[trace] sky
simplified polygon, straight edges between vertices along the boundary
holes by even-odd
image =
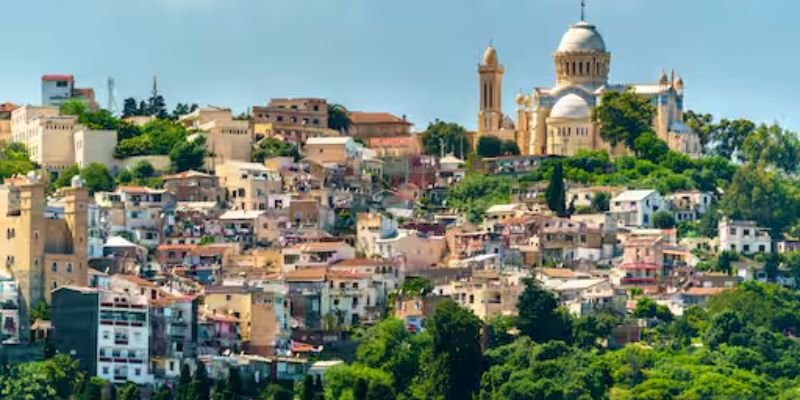
[[[153,76],[157,76],[159,88],[170,106],[180,101],[230,107],[238,113],[275,97],[323,97],[354,110],[405,113],[420,131],[435,119],[458,122],[474,130],[478,103],[477,65],[486,46],[493,42],[505,67],[504,112],[513,115],[515,93],[554,84],[553,54],[566,28],[580,18],[580,0],[31,0],[3,2],[0,35],[4,39],[0,52],[0,100],[32,105],[40,102],[40,77],[44,74],[75,74],[78,86],[95,87],[99,103],[106,105],[106,78],[115,78],[117,104],[127,97],[147,97]],[[686,82],[686,108],[728,118],[747,118],[759,122],[775,122],[800,131],[800,101],[797,96],[800,54],[798,50],[800,2],[785,0],[587,0],[586,19],[597,26],[612,54],[610,81],[617,83],[656,82],[661,69],[675,69]]]

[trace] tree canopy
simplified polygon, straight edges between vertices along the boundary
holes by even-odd
[[[602,138],[613,145],[621,143],[631,149],[635,149],[635,143],[639,136],[648,132],[652,132],[651,124],[655,115],[655,108],[646,98],[637,94],[632,89],[621,92],[613,91],[607,91],[603,94],[601,103],[593,110],[593,119],[600,124],[600,134]]]
[[[446,154],[451,153],[462,160],[465,159],[470,150],[470,144],[466,134],[466,130],[461,126],[457,124],[436,120],[427,127],[426,131],[422,133],[421,137],[424,153],[426,154],[439,156],[443,152]]]

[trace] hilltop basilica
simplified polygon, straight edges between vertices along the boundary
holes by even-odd
[[[650,99],[657,111],[653,124],[654,131],[674,150],[694,156],[701,152],[699,138],[682,122],[684,91],[684,81],[674,73],[669,76],[663,71],[657,82],[644,84],[613,84],[608,82],[611,54],[607,49],[603,38],[594,26],[583,20],[571,26],[563,36],[554,56],[556,78],[554,87],[546,88],[536,87],[531,94],[520,93],[516,98],[516,122],[502,112],[502,82],[504,67],[499,61],[497,50],[492,45],[486,49],[478,69],[480,90],[480,103],[477,136],[492,135],[516,141],[522,153],[532,155],[555,155],[570,156],[581,150],[605,150],[615,154],[624,151],[620,148],[612,148],[600,137],[599,127],[592,119],[592,110],[600,102],[604,92],[632,89],[637,93]]]

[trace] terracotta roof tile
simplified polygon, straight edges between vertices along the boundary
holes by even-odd
[[[408,121],[386,112],[360,112],[354,111],[347,114],[352,124],[358,125],[361,124],[385,124],[389,123],[411,125]]]

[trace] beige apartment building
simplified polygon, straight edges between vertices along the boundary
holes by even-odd
[[[281,192],[283,186],[280,174],[276,171],[269,170],[263,164],[235,161],[229,161],[217,166],[216,175],[219,179],[219,184],[225,191],[224,199],[230,203],[231,208],[237,210],[263,210],[267,209],[268,194]]]
[[[320,164],[327,163],[346,164],[358,155],[358,144],[350,137],[316,137],[307,139],[304,145],[304,151],[306,159]]]
[[[75,164],[84,167],[92,163],[100,163],[106,165],[113,165],[113,152],[117,142],[117,133],[112,131],[91,130],[77,123],[77,118],[73,116],[60,116],[58,107],[52,106],[24,106],[14,110],[11,114],[11,140],[25,145],[29,152],[31,159],[48,170],[57,172]]]
[[[0,142],[5,142],[7,143],[11,141],[11,113],[19,107],[11,102],[8,102],[0,104]]]
[[[73,179],[71,188],[62,189],[61,193],[64,210],[63,218],[45,216],[45,186],[34,173],[27,176],[18,176],[7,180],[0,188],[0,259],[2,263],[1,271],[11,276],[18,282],[21,294],[21,309],[20,338],[28,339],[29,315],[30,309],[41,301],[50,301],[50,291],[64,285],[87,286],[87,275],[88,191],[83,188],[80,178]]]
[[[230,109],[210,106],[201,108],[180,117],[180,121],[189,129],[198,131],[206,137],[208,150],[211,154],[215,166],[228,161],[239,161],[250,162],[252,154],[252,137],[249,121],[234,120]]]
[[[278,98],[270,100],[266,106],[256,106],[252,107],[251,119],[254,126],[254,133],[259,137],[280,136],[290,141],[303,142],[309,137],[326,136],[336,132],[328,129],[328,105],[325,99],[311,98],[297,98],[293,99]]]

